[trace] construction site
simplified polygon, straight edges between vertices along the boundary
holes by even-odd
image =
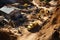
[[[0,0],[0,40],[60,40],[60,0]]]

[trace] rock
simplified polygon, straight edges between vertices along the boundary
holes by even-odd
[[[57,1],[55,1],[53,0],[48,3],[52,6],[56,6],[57,5]]]

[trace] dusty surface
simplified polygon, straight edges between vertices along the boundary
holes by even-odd
[[[60,9],[59,9],[56,11],[56,14],[55,14],[52,16],[51,21],[42,27],[39,32],[33,33],[27,31],[27,29],[23,29],[22,32],[23,35],[19,35],[17,36],[17,40],[52,40],[53,39],[54,40],[54,37],[52,38],[53,34],[58,30],[59,27],[60,27],[60,19],[59,19],[60,18],[60,15],[59,15],[60,13],[59,13]],[[52,24],[53,21],[54,20],[54,18],[58,18],[56,19],[56,23],[55,24]],[[8,31],[9,29],[5,29],[3,32],[6,32],[9,33],[9,31]],[[60,36],[56,34],[56,36]],[[60,40],[60,38],[58,40]],[[55,40],[57,40],[56,38]],[[12,34],[9,34],[12,35]],[[56,15],[57,14],[57,15]],[[56,30],[55,30],[56,29]],[[5,30],[6,30],[6,31]],[[0,31],[1,32],[1,31]],[[57,37],[56,37],[57,38]]]
[[[54,10],[53,14],[49,20],[49,22],[42,26],[39,30],[40,31],[34,32],[28,31],[27,28],[23,27],[14,28],[10,27],[6,28],[8,27],[4,28],[0,28],[0,40],[60,40],[60,6],[55,9],[57,10]],[[28,24],[28,23],[27,22],[27,24]],[[8,26],[9,26],[9,25],[8,24]],[[20,28],[20,29],[19,30],[19,28]],[[36,29],[37,31],[37,28]],[[33,31],[33,30],[32,29],[32,31]]]

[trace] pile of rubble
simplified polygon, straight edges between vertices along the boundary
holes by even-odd
[[[44,21],[48,20],[48,18],[50,18],[51,17],[51,15],[56,8],[56,5],[57,5],[57,1],[55,1],[53,0],[49,2],[50,5],[52,5],[51,7],[50,6],[48,8],[44,6],[38,6],[38,4],[37,3],[36,4],[34,0],[32,2],[31,4],[25,3],[25,4],[21,5],[19,3],[14,3],[14,4],[7,4],[7,6],[6,5],[0,8],[0,18],[2,18],[1,21],[4,20],[5,22],[9,23],[13,21],[13,24],[17,24],[17,25],[19,24],[19,25],[23,25],[21,24],[22,23],[24,24],[26,21],[33,21],[33,20],[38,20],[39,19],[39,20],[42,20],[42,23],[44,23]],[[20,5],[17,7],[11,5]],[[54,2],[56,3],[54,7]],[[3,19],[2,17],[4,17]],[[16,25],[13,25],[16,26]],[[51,3],[51,2],[53,2]],[[29,16],[29,15],[31,15]],[[1,17],[1,16],[3,16]],[[9,21],[11,21],[9,22]],[[15,23],[15,22],[17,22]],[[19,23],[17,24],[17,23]],[[4,24],[4,23],[3,24]]]
[[[50,22],[53,15],[56,10],[58,5],[58,1],[56,0],[48,0],[50,1],[46,0],[37,0],[39,1],[35,0],[25,0],[27,1],[23,0],[24,1],[20,0],[21,1],[17,0],[18,1],[14,0],[9,0],[11,1],[6,0],[6,2],[3,0],[4,1],[1,0],[0,2],[4,2],[5,3],[1,4],[0,9],[0,31],[4,31],[5,32],[6,31],[8,33],[12,33],[10,35],[14,36],[12,35],[16,36],[20,36],[24,34],[20,31],[23,30],[21,28],[26,29],[24,30],[29,30],[26,32],[30,32],[28,33],[32,32],[36,33],[34,32],[39,32],[41,28],[45,25]],[[37,1],[37,2],[36,3],[36,1]],[[9,2],[11,3],[8,3]],[[38,4],[38,2],[39,2],[39,3]],[[20,26],[21,26],[22,27],[20,27]]]

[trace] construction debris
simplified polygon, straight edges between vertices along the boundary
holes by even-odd
[[[60,16],[60,12],[59,14],[60,10],[60,7],[57,5],[60,5],[58,2],[58,0],[8,0],[4,1],[6,0],[1,0],[0,3],[1,3],[0,8],[0,40],[57,40],[58,39],[59,40],[60,40],[60,29],[59,31],[60,27],[60,18],[59,20]],[[58,38],[56,39],[54,38]],[[5,36],[6,35],[8,36]]]

